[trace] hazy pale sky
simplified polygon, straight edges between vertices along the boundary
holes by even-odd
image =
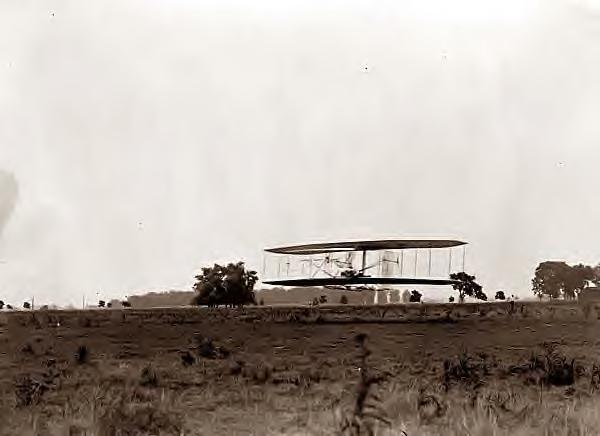
[[[280,244],[340,239],[416,236],[448,236],[470,241],[467,268],[491,294],[498,287],[527,296],[535,265],[549,258],[598,263],[600,259],[598,180],[600,152],[600,0],[544,0],[284,1],[105,0],[96,2],[7,0],[0,3],[0,298],[18,304],[32,294],[38,302],[78,303],[84,293],[92,300],[98,290],[105,299],[151,290],[189,287],[196,271],[208,262],[242,259],[259,269],[262,247]]]

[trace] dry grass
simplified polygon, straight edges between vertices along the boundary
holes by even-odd
[[[267,311],[271,322],[250,311],[213,312],[193,322],[189,313],[109,312],[82,315],[81,320],[65,314],[50,314],[50,319],[19,318],[4,344],[7,352],[0,357],[0,435],[165,435],[278,434],[329,435],[333,434],[376,435],[600,435],[600,365],[596,319],[566,306],[553,311],[553,321],[536,318],[536,307],[529,307],[524,318],[519,307],[513,312],[482,311],[482,306],[459,307],[464,318],[452,323],[365,324],[309,322],[316,318],[313,310]],[[448,317],[447,309],[430,307],[419,316]],[[385,320],[396,314],[368,309],[363,315]],[[321,317],[336,320],[345,315],[339,308]],[[357,343],[354,339],[357,333],[368,332],[368,340]],[[395,309],[403,317],[409,309]],[[61,327],[51,325],[59,316]]]

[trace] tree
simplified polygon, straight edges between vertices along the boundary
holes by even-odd
[[[0,309],[1,311],[4,307],[5,303],[1,300],[0,301]]]
[[[452,284],[453,289],[459,291],[459,300],[461,303],[464,302],[465,296],[473,297],[480,300],[487,301],[487,295],[483,291],[482,286],[475,282],[476,277],[468,274],[464,272],[458,272],[450,275],[450,279],[458,281]]]
[[[413,290],[410,295],[409,303],[410,302],[420,302],[421,300],[422,295],[419,291],[415,290]]]
[[[506,298],[504,291],[500,290],[496,292],[495,297],[496,300],[505,300]]]
[[[594,268],[583,264],[579,264],[571,267],[566,273],[566,279],[564,282],[563,293],[566,299],[574,299],[582,290],[588,286],[588,283],[595,279],[595,273]]]
[[[99,300],[98,305],[98,307],[103,308],[106,306],[106,302],[103,300]]]
[[[449,298],[449,302],[452,303],[455,301],[454,295],[453,297],[452,294]]]
[[[581,264],[570,266],[566,263],[561,261],[547,261],[539,264],[535,271],[534,277],[532,280],[532,287],[533,293],[541,299],[544,295],[553,299],[558,298],[562,295],[566,299],[574,299],[588,284],[596,279],[596,270],[592,267]]]
[[[600,264],[599,264],[593,268],[593,273],[594,277],[592,279],[593,284],[600,287]]]
[[[211,307],[220,305],[233,306],[241,306],[247,304],[256,304],[254,291],[254,287],[258,279],[256,271],[247,271],[243,262],[239,262],[223,266],[216,264],[212,267],[208,267],[202,268],[202,273],[196,276],[196,281],[194,288],[197,294],[194,298],[193,304],[200,305],[207,305]]]
[[[340,300],[340,304],[344,304],[342,305],[348,304],[348,299],[346,295],[341,295]]]
[[[31,309],[31,304],[28,302],[24,302],[23,304],[23,308],[26,309]]]
[[[319,303],[322,304],[326,304],[327,302],[327,296],[325,295],[321,295],[319,298]]]

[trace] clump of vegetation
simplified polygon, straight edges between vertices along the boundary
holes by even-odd
[[[453,289],[459,292],[459,300],[462,304],[466,296],[472,297],[480,300],[487,301],[487,295],[483,291],[482,286],[475,282],[476,277],[468,274],[464,272],[458,272],[450,275],[450,279],[458,281],[452,285]]]
[[[38,376],[28,375],[23,376],[15,381],[14,391],[16,407],[19,408],[35,405],[39,403],[45,393],[55,387],[56,381],[62,373],[55,368],[56,363],[54,359],[48,359],[45,363],[45,368]]]
[[[418,397],[417,398],[417,408],[420,420],[424,422],[428,422],[434,419],[442,417],[445,414],[447,407],[438,396],[426,392],[425,388],[420,388]]]
[[[600,267],[593,267],[581,264],[571,266],[564,262],[560,261],[547,261],[539,264],[535,271],[534,277],[532,280],[532,289],[534,294],[540,298],[546,296],[552,299],[558,298],[562,296],[566,299],[573,299],[592,282],[599,286],[600,282]]]
[[[550,386],[569,386],[574,384],[576,376],[575,359],[569,359],[556,348],[555,344],[546,344],[543,345],[544,350],[542,354],[532,354],[529,359],[525,364],[509,367],[509,372],[513,374],[518,374],[525,375],[528,382]]]
[[[348,299],[346,295],[341,295],[339,303],[343,305],[349,304],[348,303]]]
[[[554,344],[545,345],[545,361],[543,382],[548,385],[559,386],[568,386],[574,384],[575,380],[575,359],[571,358],[570,360],[562,353],[557,350]]]
[[[421,302],[422,295],[419,291],[415,290],[412,290],[409,298],[409,302]]]
[[[495,300],[502,300],[502,301],[506,299],[506,297],[504,291],[500,290],[496,292],[495,296]]]
[[[258,276],[256,272],[246,270],[243,262],[239,262],[223,266],[216,264],[212,267],[202,268],[202,273],[196,276],[196,282],[193,288],[197,294],[191,302],[196,305],[205,305],[211,307],[222,305],[229,306],[241,306],[249,304],[257,305],[254,291],[254,287],[258,280]]]
[[[481,386],[484,378],[490,374],[491,369],[491,365],[487,360],[487,356],[483,354],[477,356],[473,356],[464,351],[454,358],[444,360],[443,365],[443,373],[442,380],[444,388],[447,392],[453,385],[465,385],[470,388],[476,388]]]
[[[172,402],[163,399],[151,394],[140,400],[133,391],[129,394],[122,394],[104,404],[99,413],[99,425],[97,434],[107,435],[170,434],[183,434],[183,420],[180,412],[174,409]]]
[[[157,387],[159,383],[158,375],[156,371],[152,366],[148,364],[142,368],[140,376],[140,385],[147,387]]]
[[[45,392],[49,390],[49,385],[43,380],[37,380],[30,376],[26,375],[15,382],[15,395],[16,405],[18,408],[33,405],[38,403]]]
[[[223,359],[229,357],[231,353],[228,349],[222,346],[215,344],[212,338],[201,336],[203,335],[197,335],[193,338],[195,343],[193,347],[199,356],[203,358],[210,359]]]
[[[89,362],[89,353],[90,355],[89,348],[85,345],[79,345],[76,350],[75,355],[75,362],[80,365],[85,364]]]
[[[196,361],[195,357],[188,351],[185,351],[180,354],[181,361],[184,366],[189,366],[193,365]]]

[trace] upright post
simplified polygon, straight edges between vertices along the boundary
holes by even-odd
[[[431,274],[431,266],[432,250],[433,249],[429,248],[428,255],[428,275],[430,278]]]
[[[34,310],[35,308],[35,298],[36,297],[32,296],[31,301],[31,310]]]
[[[364,274],[364,272],[366,268],[366,250],[363,250],[362,255],[362,271]]]
[[[449,253],[449,258],[448,275],[452,274],[451,273],[452,261],[452,248],[450,248]]]
[[[414,277],[417,277],[417,271],[418,253],[418,249],[415,249],[415,254],[414,271]]]
[[[400,270],[400,276],[403,276],[403,272],[404,258],[404,251],[401,251],[401,255]]]
[[[465,270],[465,265],[466,249],[466,245],[463,245],[463,251],[462,268],[463,273]]]

